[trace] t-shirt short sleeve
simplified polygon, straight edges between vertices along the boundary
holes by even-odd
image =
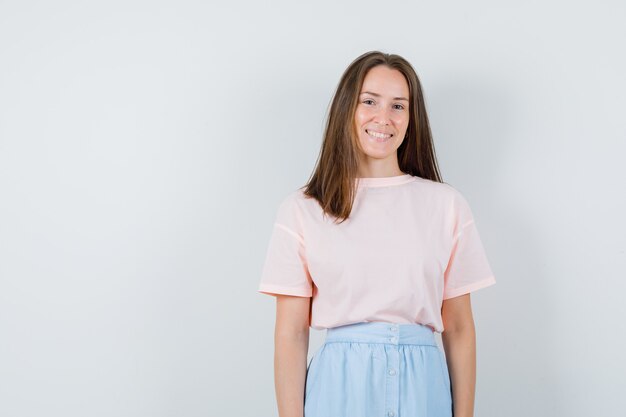
[[[494,275],[491,269],[471,210],[466,200],[460,192],[454,189],[453,211],[453,244],[448,264],[444,273],[444,285],[443,300],[462,295],[492,285],[496,283]]]
[[[285,197],[279,205],[268,246],[259,285],[258,292],[274,296],[280,294],[307,297],[312,297],[312,280],[307,265],[304,237],[302,231],[302,217],[295,192]]]

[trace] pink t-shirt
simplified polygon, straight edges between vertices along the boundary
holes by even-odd
[[[391,177],[360,178],[352,211],[349,218],[342,224],[334,224],[331,216],[322,217],[322,208],[315,199],[305,197],[301,189],[291,192],[279,205],[263,268],[258,291],[269,295],[284,294],[312,298],[310,326],[319,330],[353,323],[375,321],[424,324],[441,333],[444,329],[441,314],[442,300],[459,296],[496,283],[487,258],[470,207],[462,194],[450,185],[405,174]]]

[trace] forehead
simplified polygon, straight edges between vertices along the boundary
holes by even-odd
[[[408,97],[409,93],[409,89],[408,84],[403,74],[398,70],[389,68],[385,66],[377,66],[369,70],[364,79],[360,93],[367,92],[375,93],[382,96],[397,97]]]

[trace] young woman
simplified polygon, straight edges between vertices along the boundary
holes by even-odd
[[[496,283],[468,204],[460,192],[440,179],[420,81],[411,65],[400,56],[373,51],[356,58],[344,72],[332,101],[318,164],[308,183],[285,197],[278,209],[258,291],[276,297],[275,356],[275,387],[280,417],[451,417],[473,417],[475,382],[475,333],[469,293]],[[325,341],[307,364],[309,328],[327,329]],[[434,332],[441,332],[445,356],[437,344]]]

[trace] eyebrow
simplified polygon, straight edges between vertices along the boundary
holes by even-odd
[[[367,91],[365,91],[359,94],[368,94],[376,97],[380,97],[380,95],[379,94]],[[393,100],[403,100],[408,102],[409,101],[407,98],[401,97],[394,97]]]

